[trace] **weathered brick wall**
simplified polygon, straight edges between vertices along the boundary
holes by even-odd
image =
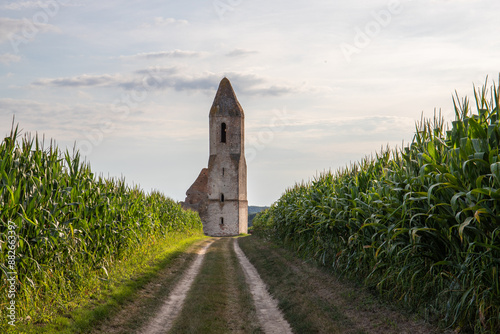
[[[225,201],[223,204],[219,201],[209,201],[208,208],[208,213],[206,222],[204,224],[204,233],[211,236],[233,236],[239,234],[239,218],[238,214],[239,206],[239,201]],[[223,218],[223,224],[221,224],[221,218]]]
[[[213,236],[230,236],[247,233],[248,219],[247,186],[247,178],[246,163],[244,155],[244,113],[228,80],[224,78],[220,84],[209,115],[209,139],[210,155],[207,169],[202,170],[199,177],[189,189],[183,206],[198,211],[203,222],[205,234]]]

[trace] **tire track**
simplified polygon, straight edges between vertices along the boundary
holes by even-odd
[[[265,283],[263,282],[254,266],[248,260],[238,245],[238,241],[236,238],[233,242],[235,252],[242,267],[245,274],[247,284],[248,284],[255,303],[256,313],[262,328],[266,334],[289,334],[293,333],[289,324],[284,318],[276,302],[267,291]]]
[[[207,250],[214,241],[212,238],[204,247],[198,251],[197,257],[192,264],[183,277],[174,288],[162,307],[156,315],[140,333],[145,334],[155,334],[167,332],[171,327],[174,321],[181,310],[188,291],[190,288],[199,271]]]

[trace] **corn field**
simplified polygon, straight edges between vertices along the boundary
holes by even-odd
[[[458,332],[500,333],[500,285],[499,281],[500,255],[500,117],[499,102],[500,86],[487,87],[487,83],[481,88],[474,87],[476,113],[472,111],[468,98],[460,99],[457,95],[453,100],[456,118],[448,127],[440,116],[417,122],[414,138],[410,145],[398,150],[384,150],[372,158],[367,158],[347,168],[323,174],[311,182],[299,184],[285,191],[280,199],[254,219],[254,230],[256,234],[279,242],[295,250],[303,257],[315,260],[341,274],[354,278],[363,277],[366,285],[377,289],[389,298],[400,301],[413,309],[425,312],[427,316]]]
[[[201,233],[202,225],[197,213],[182,210],[179,204],[157,192],[147,194],[136,187],[128,187],[123,179],[107,179],[93,174],[88,163],[82,162],[79,152],[62,154],[51,142],[50,147],[44,148],[38,137],[32,138],[27,134],[21,139],[17,127],[13,127],[9,136],[4,139],[0,146],[0,265],[2,292],[0,296],[0,306],[3,314],[9,302],[7,298],[8,272],[16,272],[18,318],[26,320],[43,321],[44,310],[38,308],[37,302],[50,299],[52,295],[68,294],[67,299],[71,299],[71,291],[77,291],[84,282],[89,271],[97,272],[102,279],[106,279],[110,266],[126,252],[146,241],[175,233]],[[15,231],[15,263],[8,262],[9,228]]]

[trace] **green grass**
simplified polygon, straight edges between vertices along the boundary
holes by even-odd
[[[489,90],[486,86],[475,89],[475,114],[467,98],[453,98],[456,119],[447,126],[440,116],[430,120],[422,119],[417,125],[413,141],[401,150],[386,150],[349,167],[333,172],[325,173],[309,183],[298,184],[287,190],[280,199],[253,220],[254,233],[277,241],[294,250],[304,258],[313,259],[348,277],[363,277],[367,286],[377,289],[380,293],[441,321],[443,325],[462,332],[492,333],[500,332],[500,286],[498,273],[500,265],[500,99],[500,86],[493,85]]]
[[[305,272],[299,273],[290,265],[293,261],[289,254],[280,252],[276,245],[263,243],[255,236],[248,237],[239,239],[239,245],[245,254],[258,271],[273,297],[278,300],[278,305],[295,333],[344,333],[353,325],[336,305],[322,298],[321,293],[308,284],[309,276]]]
[[[28,135],[20,138],[17,127],[13,127],[10,134],[0,144],[0,288],[4,291],[10,286],[7,280],[10,272],[15,271],[16,298],[9,298],[7,293],[0,294],[0,307],[2,311],[14,299],[16,303],[16,318],[18,326],[27,325],[34,327],[53,322],[67,323],[61,316],[78,307],[82,299],[93,301],[99,298],[102,284],[110,284],[110,272],[127,256],[133,256],[133,250],[145,245],[154,245],[181,235],[187,237],[201,233],[202,225],[197,213],[182,210],[180,205],[158,192],[146,193],[137,187],[126,186],[124,179],[107,179],[93,174],[88,163],[82,161],[79,153],[61,153],[52,142],[46,149],[39,140]],[[1,318],[0,331],[5,331],[11,328],[5,316]],[[16,251],[9,265],[9,251]]]
[[[244,333],[261,333],[258,323],[251,294],[245,281],[245,277],[232,246],[233,238],[222,238],[214,242],[207,252],[202,266],[188,294],[183,308],[175,322],[170,333],[229,333],[233,332]]]

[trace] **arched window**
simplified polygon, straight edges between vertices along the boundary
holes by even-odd
[[[220,225],[224,225],[224,219],[222,216],[220,219]]]
[[[222,192],[220,196],[220,201],[223,202],[224,202],[224,195]]]
[[[222,123],[221,126],[221,143],[226,143],[226,132],[227,130],[226,123]]]

